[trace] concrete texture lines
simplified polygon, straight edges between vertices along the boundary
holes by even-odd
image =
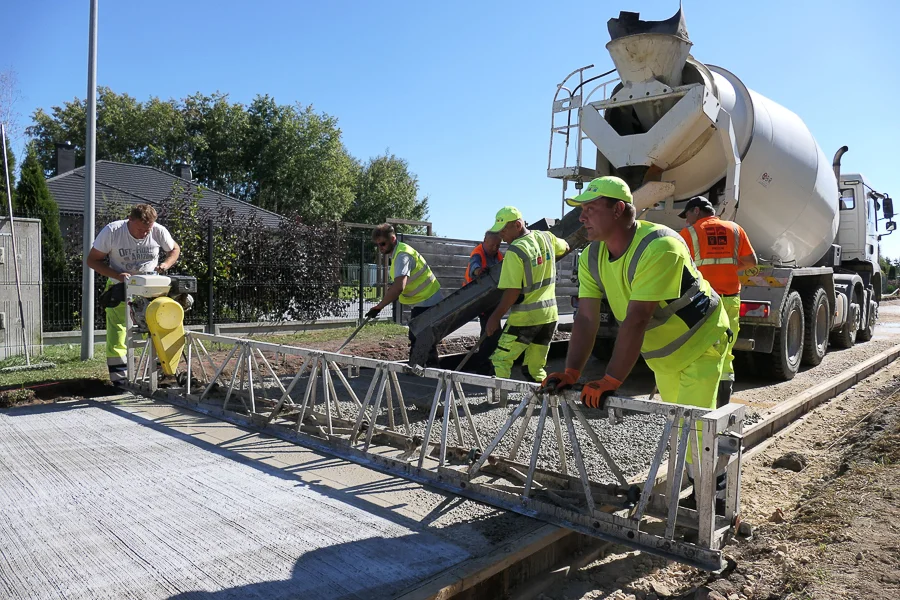
[[[290,478],[253,467],[185,439],[191,434],[168,435],[120,414],[94,406],[59,406],[17,409],[0,415],[0,537],[0,597],[33,598],[299,598],[388,598],[410,584],[468,558],[467,551],[432,534],[414,531],[405,525],[355,507]]]

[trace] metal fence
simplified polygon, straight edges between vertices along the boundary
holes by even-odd
[[[307,286],[296,281],[288,281],[269,263],[242,261],[234,265],[232,279],[211,282],[209,276],[198,277],[198,288],[192,308],[185,316],[186,325],[211,325],[232,323],[265,322],[275,323],[292,321],[290,307],[303,311],[300,303],[316,303],[330,308],[315,321],[358,319],[381,299],[385,286],[386,274],[385,261],[376,251],[367,230],[351,230],[344,249],[344,263],[333,271],[323,288],[322,282]],[[48,333],[81,329],[82,274],[73,272],[54,279],[45,279],[43,287],[43,330]],[[94,329],[105,329],[105,312],[95,304]],[[106,285],[106,277],[95,276],[95,298],[99,298]],[[381,318],[393,318],[392,306],[381,312]],[[327,292],[318,297],[315,293],[325,288]],[[178,264],[171,272],[178,274]]]
[[[215,324],[258,322],[296,322],[289,313],[294,301],[291,292],[308,303],[320,303],[331,308],[313,320],[322,321],[360,318],[382,298],[389,278],[388,259],[380,254],[372,242],[370,229],[352,228],[341,244],[342,263],[332,271],[325,290],[320,281],[317,285],[321,295],[303,292],[304,286],[296,281],[285,280],[284,273],[270,263],[245,261],[234,264],[232,279],[214,281],[211,295],[209,276],[198,276],[198,290],[192,310],[185,316],[187,325],[206,325],[210,331]],[[403,234],[397,238],[414,246],[426,259],[440,282],[445,297],[461,286],[471,250],[477,245],[478,241]],[[79,272],[72,277],[46,280],[44,284],[44,332],[80,330],[81,282]],[[571,283],[571,275],[576,266],[574,253],[558,264],[557,299],[560,313],[571,313],[570,295],[577,294],[577,286]],[[380,317],[404,323],[409,320],[409,310],[401,311],[396,303],[380,312]],[[95,329],[105,329],[105,314],[95,306]],[[97,276],[95,297],[99,297],[107,280]],[[178,264],[172,273],[179,273]]]

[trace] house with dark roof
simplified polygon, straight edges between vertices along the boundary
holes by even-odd
[[[281,215],[199,185],[192,178],[190,166],[183,164],[178,166],[176,175],[153,167],[101,160],[96,162],[96,176],[95,210],[97,215],[102,215],[109,204],[130,206],[143,203],[158,207],[171,193],[176,182],[192,193],[199,188],[201,196],[198,201],[201,207],[216,213],[220,206],[233,211],[236,216],[245,217],[254,212],[257,219],[266,226],[275,227],[283,220]],[[59,206],[61,223],[63,230],[77,218],[82,218],[86,185],[84,167],[74,168],[74,151],[60,143],[57,148],[56,175],[46,180],[50,192]]]

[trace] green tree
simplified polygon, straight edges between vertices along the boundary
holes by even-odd
[[[418,198],[419,188],[418,181],[415,175],[409,172],[408,162],[392,154],[385,154],[371,159],[361,168],[357,178],[354,202],[345,216],[344,221],[375,224],[384,222],[389,218],[417,220],[426,220],[428,216],[428,197]]]
[[[207,230],[205,226],[204,211],[202,211],[199,202],[202,197],[202,192],[198,186],[190,185],[186,186],[179,180],[175,180],[170,193],[159,209],[159,219],[169,231],[182,250],[178,263],[178,268],[180,272],[196,276],[204,275],[207,269],[206,255],[207,251]]]
[[[42,270],[45,278],[58,277],[64,268],[64,247],[59,222],[59,207],[52,197],[46,184],[36,150],[33,144],[29,144],[27,149],[15,195],[14,213],[18,216],[40,219],[42,226],[41,236],[42,244]]]
[[[73,143],[76,159],[76,167],[84,164],[85,156],[84,141],[86,137],[86,111],[85,102],[76,98],[72,101],[65,103],[61,106],[52,107],[50,114],[39,108],[34,113],[32,117],[34,124],[26,128],[26,134],[31,137],[37,153],[39,161],[45,174],[49,176],[55,175],[55,143],[69,142]],[[97,158],[107,158],[99,154]]]
[[[13,203],[15,206],[15,170],[16,160],[11,145],[9,137],[6,138],[6,146],[9,176],[10,176],[9,187],[13,197]],[[8,211],[6,177],[2,163],[2,156],[0,156],[0,214],[6,215]]]
[[[248,129],[248,115],[243,104],[229,102],[227,94],[217,92],[209,97],[199,93],[184,98],[182,110],[184,114],[185,130],[190,142],[192,167],[196,178],[210,188],[233,197],[253,201],[248,192],[250,183],[243,147]]]
[[[337,220],[343,216],[353,200],[354,162],[341,142],[341,132],[334,117],[315,113],[311,106],[303,107],[276,104],[273,98],[267,95],[256,97],[248,108],[248,131],[245,143],[245,163],[248,167],[250,186],[248,194],[253,203],[275,212],[296,214],[306,223],[318,223]]]
[[[230,102],[227,95],[219,92],[209,95],[195,94],[179,100],[151,98],[145,102],[101,87],[98,94],[97,159],[153,166],[171,172],[179,161],[190,160],[197,183],[279,213],[297,215],[304,223],[321,223],[343,218],[363,189],[359,212],[404,218],[422,218],[427,212],[427,199],[416,200],[417,183],[404,160],[386,154],[361,167],[344,147],[336,118],[302,105],[280,105],[271,96],[259,95],[248,105]],[[48,110],[38,109],[33,115],[33,125],[25,131],[33,138],[41,165],[48,176],[55,172],[55,143],[70,141],[75,145],[76,166],[84,165],[85,102],[77,98]],[[368,175],[361,185],[360,173]]]
[[[884,255],[881,251],[881,245],[879,241],[878,248],[879,252],[879,256],[878,260],[880,268],[882,272],[886,276],[890,269],[891,263],[890,259]]]

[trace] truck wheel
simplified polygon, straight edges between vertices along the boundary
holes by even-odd
[[[853,347],[856,341],[859,320],[860,318],[860,305],[856,303],[851,303],[849,310],[849,316],[847,321],[838,331],[834,332],[830,335],[830,343],[837,348],[847,349]]]
[[[874,329],[877,318],[877,305],[874,301],[870,301],[867,321],[866,326],[859,330],[857,334],[857,340],[863,342],[870,341],[874,335]]]
[[[830,309],[826,292],[823,288],[818,287],[803,294],[803,302],[805,317],[805,330],[802,363],[806,365],[815,366],[821,363],[827,351],[829,333],[831,328]]]
[[[777,333],[772,352],[769,356],[770,369],[777,379],[785,381],[792,379],[799,370],[804,344],[804,314],[802,301],[798,292],[792,291],[788,296],[782,316],[781,326]]]

